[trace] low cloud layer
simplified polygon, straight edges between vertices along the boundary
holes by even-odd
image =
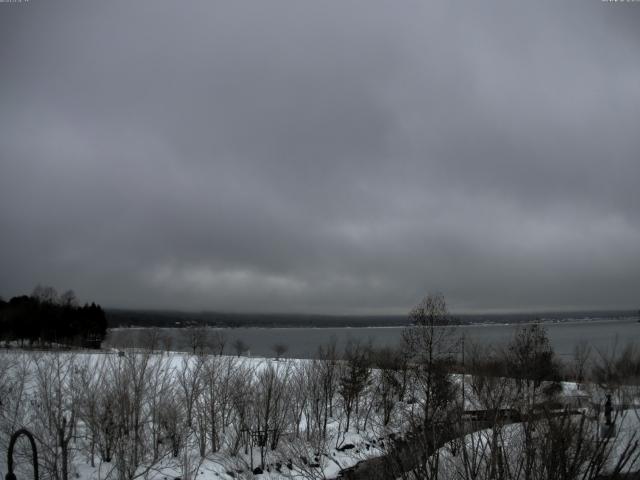
[[[403,313],[427,291],[442,291],[455,311],[587,308],[637,308],[640,301],[640,56],[640,5],[578,0],[530,2],[303,2],[115,1],[103,2],[34,0],[0,5],[0,295],[7,297],[30,290],[37,282],[75,290],[80,298],[110,306],[247,311],[349,313]]]

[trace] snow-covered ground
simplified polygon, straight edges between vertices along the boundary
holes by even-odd
[[[262,449],[265,456],[264,470],[258,477],[252,472],[261,465],[261,447],[242,444],[236,453],[230,453],[228,448],[236,429],[220,439],[221,451],[200,457],[196,435],[186,433],[180,453],[175,457],[166,452],[153,462],[151,468],[143,462],[137,473],[140,477],[150,480],[164,480],[189,477],[199,479],[266,478],[270,479],[310,477],[327,478],[335,477],[341,469],[351,466],[364,459],[380,455],[379,440],[372,421],[367,431],[357,431],[352,427],[350,431],[344,433],[344,419],[334,416],[328,418],[326,439],[321,442],[306,439],[303,433],[298,439],[289,431],[283,431],[276,450]],[[76,372],[89,372],[97,383],[104,381],[105,370],[136,358],[141,362],[148,354],[141,352],[113,352],[88,353],[4,352],[0,352],[0,380],[3,390],[14,391],[17,380],[7,381],[13,375],[20,375],[22,380],[20,398],[3,409],[2,430],[0,445],[6,449],[10,432],[24,426],[36,432],[40,426],[31,426],[35,416],[45,412],[29,412],[29,405],[36,401],[42,381],[38,376],[38,362],[53,356],[60,360],[55,366],[65,370],[68,361],[72,361]],[[80,419],[75,430],[72,449],[71,477],[96,480],[117,478],[117,461],[103,461],[95,451],[93,467],[87,451],[86,439],[88,426]],[[311,360],[235,357],[217,357],[223,363],[229,362],[235,372],[257,377],[269,367],[287,377],[303,370]],[[167,376],[176,378],[188,368],[196,369],[201,357],[179,352],[166,353],[151,355],[154,372],[163,371]],[[290,403],[297,394],[292,380],[284,394],[284,403]],[[68,372],[64,371],[62,383],[70,390]],[[6,472],[6,459],[0,455],[0,471]],[[300,420],[299,429],[304,432],[306,424],[304,417]],[[17,414],[13,418],[8,416],[11,406]],[[160,390],[157,394],[177,394],[175,390],[164,392]],[[70,392],[73,401],[82,401]],[[61,410],[71,410],[69,404]],[[38,446],[42,445],[42,438],[38,438]],[[286,422],[289,429],[293,428],[290,422]]]
[[[149,480],[197,479],[202,480],[249,478],[275,479],[294,478],[335,478],[340,471],[368,458],[379,456],[388,451],[388,434],[405,430],[407,414],[415,408],[414,402],[395,400],[395,406],[386,424],[381,419],[379,372],[373,371],[359,401],[359,410],[352,413],[350,428],[346,430],[345,407],[335,384],[331,415],[327,412],[326,438],[319,437],[311,419],[313,396],[320,390],[309,370],[315,365],[313,360],[199,356],[174,352],[149,355],[141,352],[51,353],[9,351],[0,353],[0,388],[1,402],[0,445],[5,452],[10,433],[25,425],[37,435],[42,461],[49,462],[43,469],[59,468],[60,454],[50,430],[76,422],[69,434],[70,478],[105,480],[118,478],[119,469],[117,447],[112,445],[112,458],[104,458],[105,423],[112,421],[98,412],[126,411],[121,403],[104,406],[104,397],[114,392],[113,379],[131,381],[129,394],[139,388],[145,396],[140,414],[145,424],[139,428],[145,436],[133,477]],[[584,409],[589,428],[595,429],[595,439],[603,417],[595,418],[591,406],[603,403],[604,393],[598,388],[564,382],[560,396],[569,405]],[[637,433],[640,424],[636,409],[616,412],[617,435],[612,448],[612,462],[622,454],[623,445]],[[257,430],[263,424],[280,428],[277,448],[262,447],[236,424],[242,419],[250,429]],[[510,424],[500,430],[502,444],[514,457],[507,460],[515,464],[523,442],[523,424]],[[464,384],[465,410],[477,410],[483,407],[470,376],[452,375],[453,383],[461,390]],[[459,443],[446,445],[440,450],[443,478],[460,467]],[[466,436],[461,443],[485,455],[494,432],[489,428]],[[207,444],[201,453],[201,443],[207,441],[212,422],[221,422],[216,452]],[[187,420],[185,412],[191,392],[197,397],[193,402],[192,419]],[[613,405],[628,402],[629,395],[618,394],[613,397]],[[277,401],[264,396],[266,387],[274,387],[273,395],[280,395]],[[210,407],[230,410],[225,414],[206,412]],[[24,457],[17,465],[29,476]],[[217,390],[207,397],[206,389],[214,383]],[[3,454],[0,458],[0,471],[7,472]],[[263,472],[256,470],[261,464],[261,454],[264,458]],[[121,395],[119,402],[132,401]],[[175,455],[170,445],[178,445]]]

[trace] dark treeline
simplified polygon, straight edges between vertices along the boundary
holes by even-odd
[[[94,303],[79,305],[74,293],[70,290],[60,295],[51,287],[37,286],[31,294],[13,297],[8,302],[0,299],[0,338],[6,342],[19,342],[23,347],[26,341],[31,346],[45,346],[60,345],[99,348],[106,335],[107,323],[106,317],[102,308]]]

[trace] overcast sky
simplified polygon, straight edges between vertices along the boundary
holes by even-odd
[[[319,1],[31,0],[25,3],[0,3],[0,293],[5,299],[31,290],[38,283],[75,290],[80,300],[94,300],[106,306],[245,311],[340,313],[404,313],[428,291],[442,291],[454,311],[533,310],[583,308],[636,308],[640,306],[640,3],[612,4],[594,0],[512,1]]]

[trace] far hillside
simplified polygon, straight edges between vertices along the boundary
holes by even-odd
[[[109,328],[126,327],[146,327],[179,328],[194,326],[208,326],[224,328],[261,327],[281,328],[306,327],[319,328],[354,327],[400,327],[412,324],[407,315],[336,315],[235,313],[213,312],[190,312],[155,310],[141,310],[107,309],[106,314]],[[461,325],[474,324],[517,324],[537,321],[546,322],[586,321],[628,318],[637,316],[637,312],[628,310],[613,310],[607,311],[545,312],[498,314],[471,314],[453,315],[454,322]]]

